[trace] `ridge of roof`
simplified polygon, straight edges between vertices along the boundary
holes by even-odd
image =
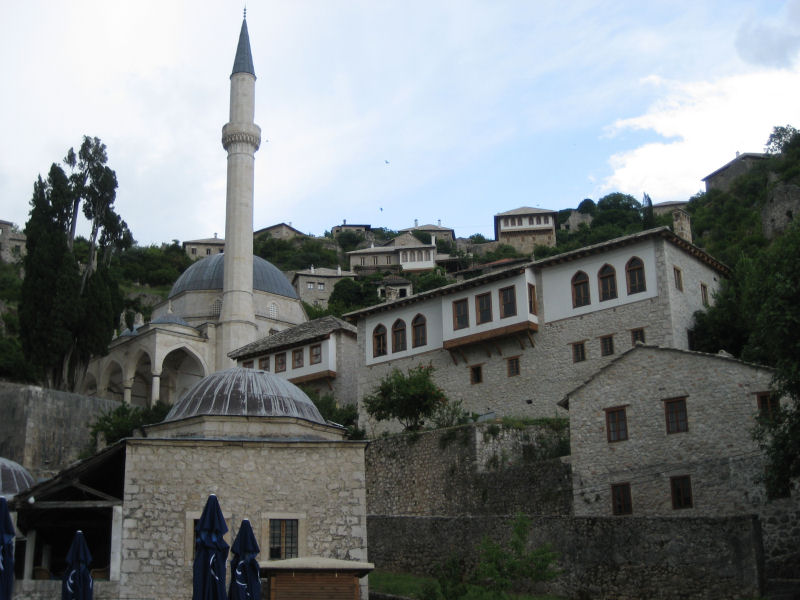
[[[351,334],[355,334],[357,330],[353,325],[332,315],[328,315],[295,326],[260,339],[228,353],[229,357],[233,359],[246,358],[269,351],[273,351],[318,339],[324,338],[334,331],[343,330]]]

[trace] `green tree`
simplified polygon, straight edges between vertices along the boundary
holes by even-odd
[[[363,400],[366,412],[380,421],[394,419],[398,420],[406,431],[416,431],[422,427],[425,419],[433,415],[440,403],[447,401],[443,391],[432,381],[433,367],[420,365],[405,373],[395,368],[391,373],[382,379],[372,393]]]
[[[142,408],[123,403],[111,410],[102,413],[91,426],[89,443],[86,455],[90,455],[94,453],[101,438],[109,445],[113,444],[122,439],[133,436],[134,432],[142,426],[161,422],[169,412],[170,406],[160,400],[155,406]]]
[[[360,280],[356,280],[348,278],[340,279],[335,285],[328,302],[328,306],[332,314],[339,316],[347,312],[374,305],[379,303],[380,301],[377,295],[375,281],[371,278],[367,278]]]
[[[800,133],[797,129],[790,125],[786,125],[784,126],[775,126],[772,133],[771,133],[765,146],[765,152],[771,154],[777,154],[783,152],[788,143]]]
[[[364,237],[358,233],[351,230],[345,230],[336,235],[336,241],[342,250],[342,251],[346,253],[356,249],[359,244],[364,241]]]
[[[353,404],[339,405],[332,394],[320,394],[319,390],[303,387],[303,390],[309,397],[315,405],[324,419],[343,426],[347,430],[346,439],[364,439],[366,436],[366,431],[358,427],[358,411],[357,406]]]
[[[587,214],[594,215],[596,211],[597,207],[594,201],[589,198],[585,198],[578,206],[577,211],[582,214]]]
[[[29,220],[25,227],[27,252],[24,262],[26,276],[21,289],[20,319],[22,347],[26,357],[40,372],[43,383],[48,387],[72,390],[84,371],[91,355],[104,353],[111,339],[122,304],[117,282],[108,271],[113,253],[131,245],[132,239],[126,225],[113,209],[117,184],[115,173],[106,166],[105,146],[97,139],[86,136],[77,155],[71,148],[64,162],[73,170],[69,177],[60,165],[52,165],[46,181],[39,177],[35,183]],[[74,235],[80,208],[90,224],[91,234],[83,264],[78,261],[79,245]]]
[[[469,239],[475,244],[482,244],[487,242],[488,241],[483,234],[479,233],[476,233],[471,235],[470,234]]]

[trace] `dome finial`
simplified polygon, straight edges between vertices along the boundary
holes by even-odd
[[[243,19],[247,20],[246,19],[246,13],[247,9],[246,8],[246,4],[243,9]]]

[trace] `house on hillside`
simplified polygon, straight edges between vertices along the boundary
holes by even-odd
[[[293,383],[317,390],[321,395],[332,393],[339,404],[356,404],[356,354],[357,350],[356,327],[331,315],[315,319],[261,339],[231,352],[229,356],[236,361],[238,366],[268,371]]]
[[[711,355],[674,348],[638,345],[612,360],[580,385],[568,392],[558,404],[569,410],[574,506],[576,516],[668,516],[672,517],[723,516],[758,514],[761,518],[768,575],[789,577],[789,565],[794,564],[794,578],[800,573],[800,528],[789,526],[786,517],[800,515],[800,488],[782,498],[768,499],[762,482],[765,460],[751,434],[758,417],[771,418],[780,402],[770,389],[773,373],[769,368],[743,362],[726,355]]]
[[[26,252],[26,236],[11,221],[0,220],[0,260],[7,263],[15,261],[25,256]]]
[[[438,255],[434,238],[429,244],[425,244],[409,233],[404,233],[382,245],[371,244],[370,247],[356,250],[347,253],[350,263],[350,270],[360,274],[364,274],[383,271],[426,271],[434,269],[438,258],[450,257],[447,255]]]
[[[350,231],[359,234],[364,235],[371,230],[371,225],[367,224],[348,224],[345,219],[342,224],[331,227],[331,233],[334,238],[340,233],[346,231]]]
[[[702,179],[705,183],[707,193],[714,189],[727,192],[735,179],[749,171],[752,167],[768,158],[770,155],[763,153],[737,153],[736,157],[721,167],[717,169]]]
[[[204,257],[224,253],[225,244],[225,240],[217,237],[216,232],[213,238],[208,238],[184,241],[182,245],[184,252],[193,260],[197,260]]]
[[[494,215],[495,240],[512,246],[519,252],[531,255],[536,245],[556,246],[556,238],[555,234],[558,214],[556,211],[527,207],[523,207]]]
[[[307,235],[288,224],[284,223],[281,223],[270,226],[254,231],[253,236],[255,238],[261,235],[266,234],[273,238],[277,239],[288,240],[297,237],[307,237]]]
[[[316,267],[312,265],[307,269],[296,271],[292,278],[292,284],[301,300],[311,305],[323,308],[327,307],[330,296],[336,283],[345,278],[354,279],[356,274],[352,271],[343,271],[338,265],[336,269],[321,267]]]
[[[398,231],[401,233],[406,233],[421,232],[426,233],[438,240],[443,240],[448,242],[452,242],[456,239],[455,234],[453,229],[441,226],[441,221],[440,219],[436,225],[432,224],[418,225],[418,221],[415,219],[414,227],[405,228]]]
[[[705,307],[729,269],[664,226],[544,259],[502,269],[468,280],[350,313],[344,317],[358,326],[359,400],[365,397],[394,368],[405,370],[423,363],[435,367],[433,378],[452,400],[460,400],[468,412],[549,418],[560,411],[556,404],[562,396],[638,341],[686,349],[694,312]]]

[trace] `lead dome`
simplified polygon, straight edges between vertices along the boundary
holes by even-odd
[[[183,292],[201,290],[223,290],[224,254],[220,253],[199,260],[184,271],[173,285],[168,297],[172,298]],[[253,290],[271,293],[295,299],[298,298],[296,292],[288,280],[278,268],[261,257],[253,256]]]
[[[236,367],[214,373],[197,382],[172,408],[165,419],[164,423],[196,416],[210,415],[217,416],[281,417],[293,417],[325,425],[327,423],[308,396],[299,388],[287,380],[264,371]]]
[[[31,474],[23,467],[19,464],[9,459],[0,457],[0,495],[9,498],[33,486],[35,482]]]

